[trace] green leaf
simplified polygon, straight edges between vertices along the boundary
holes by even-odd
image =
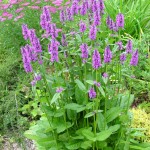
[[[86,88],[84,84],[78,79],[75,80],[75,81],[78,86],[82,91],[86,92]]]
[[[80,148],[81,142],[75,142],[77,141],[73,142],[69,142],[66,144],[65,145],[67,149],[72,150],[76,150]]]
[[[29,139],[34,140],[38,140],[39,138],[37,134],[36,136],[36,132],[35,134],[32,130],[27,130],[27,132],[26,130],[24,134],[26,138],[27,137]]]
[[[59,97],[61,93],[55,93],[51,101],[51,105],[52,104],[55,102],[56,102]]]
[[[78,103],[72,103],[65,105],[66,110],[67,109],[74,110],[78,112],[80,112],[84,110],[85,110],[85,106],[77,104]]]
[[[86,80],[87,83],[91,85],[94,85],[94,82],[91,80]]]
[[[120,125],[118,124],[117,123],[116,125],[109,127],[108,131],[109,129],[112,133],[117,131],[120,127]]]
[[[87,149],[91,147],[92,147],[92,141],[84,141],[83,143],[82,141],[81,148],[88,150]]]
[[[93,116],[97,113],[94,112],[91,112],[87,113],[84,117],[84,118],[88,118]]]
[[[97,133],[96,140],[99,141],[103,141],[107,139],[109,137],[111,137],[109,136],[113,133],[109,130],[104,130],[106,131],[103,131],[99,133]]]
[[[121,112],[121,108],[119,107],[114,107],[112,108],[106,112],[106,122],[108,123],[112,121],[116,118],[118,117]]]
[[[83,129],[82,132],[83,136],[84,136],[89,140],[95,142],[96,140],[96,139],[93,132],[89,129]]]
[[[105,128],[105,119],[102,113],[98,113],[97,118],[98,116],[98,127],[100,131],[103,131]]]
[[[98,88],[101,93],[103,96],[104,97],[105,97],[105,93],[102,87],[101,86]]]

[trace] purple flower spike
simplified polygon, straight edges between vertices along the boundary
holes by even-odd
[[[80,12],[80,13],[82,16],[86,15],[87,11],[87,2],[84,2],[81,7]]]
[[[43,13],[46,17],[46,21],[49,22],[51,22],[51,16],[49,11],[47,7],[45,5],[43,8]]]
[[[61,22],[65,22],[66,19],[64,10],[63,10],[61,11],[60,12],[60,20]]]
[[[82,52],[82,55],[81,56],[83,60],[83,63],[87,62],[86,61],[87,58],[88,60],[88,45],[84,43],[84,44],[81,45],[80,48]]]
[[[31,85],[34,86],[36,85],[36,81],[34,79],[32,82],[31,80]]]
[[[98,11],[94,12],[94,25],[96,26],[100,25],[101,18],[100,13],[101,12]]]
[[[119,28],[124,28],[124,15],[120,13],[116,16],[116,23]]]
[[[98,0],[99,4],[100,12],[102,15],[104,12],[105,7],[104,2],[103,0]]]
[[[116,43],[118,46],[118,50],[123,50],[123,46],[122,41],[120,41]]]
[[[91,40],[95,40],[96,39],[97,29],[95,25],[92,25],[90,28],[89,37]]]
[[[22,33],[25,40],[29,39],[29,35],[28,34],[29,30],[26,24],[23,24],[22,27]]]
[[[123,52],[120,56],[120,61],[123,63],[126,59],[126,54],[124,53]]]
[[[86,30],[86,24],[84,22],[80,21],[79,28],[80,26],[80,32],[84,33],[83,32]]]
[[[43,77],[39,74],[36,74],[34,78],[35,81],[40,81],[42,78]]]
[[[57,88],[56,91],[57,93],[61,93],[64,89],[61,87]]]
[[[94,86],[95,84],[98,88],[99,87],[101,86],[100,82],[94,81]]]
[[[73,15],[76,14],[78,14],[79,6],[78,5],[78,1],[76,0],[74,0],[72,6],[71,5],[71,10]]]
[[[104,56],[104,63],[108,63],[111,62],[112,57],[112,53],[109,46],[108,45],[105,49]]]
[[[54,61],[58,62],[58,50],[60,43],[58,41],[57,42],[55,38],[52,38],[51,42],[52,43],[48,45],[48,49],[51,55],[51,62],[55,62]]]
[[[70,8],[67,8],[66,11],[67,16],[67,20],[70,21],[74,20],[73,15],[73,14]]]
[[[44,14],[41,14],[40,19],[40,24],[42,28],[42,29],[46,29],[47,24],[46,17]]]
[[[92,5],[92,12],[94,12],[98,11],[99,5],[98,7],[98,2],[95,0],[93,0]]]
[[[94,99],[96,97],[96,93],[94,89],[95,88],[90,88],[89,92],[87,93],[89,93],[89,97],[90,99]]]
[[[62,36],[61,40],[62,46],[67,46],[68,44],[66,40],[66,35],[64,34],[62,34]]]
[[[108,78],[108,74],[105,72],[104,74],[103,72],[103,77],[106,78]]]
[[[132,41],[130,40],[128,40],[126,47],[126,53],[132,53],[133,45],[132,46]]]
[[[92,58],[92,65],[94,69],[97,69],[102,66],[101,61],[100,55],[98,51],[99,50],[94,50]]]
[[[137,49],[134,53],[133,51],[132,57],[130,61],[130,65],[133,66],[137,66],[138,62],[138,51]]]
[[[32,67],[31,62],[30,52],[29,49],[28,49],[25,47],[21,47],[22,58],[24,66],[25,71],[28,73],[33,71]]]

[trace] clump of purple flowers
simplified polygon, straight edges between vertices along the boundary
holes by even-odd
[[[89,37],[91,40],[95,40],[96,39],[97,29],[95,25],[92,25],[90,28]]]
[[[59,86],[56,90],[57,93],[61,93],[64,89],[65,88],[60,87]]]

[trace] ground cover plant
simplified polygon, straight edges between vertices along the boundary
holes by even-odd
[[[140,145],[135,145],[134,136],[135,136],[134,131],[131,130],[131,114],[129,109],[134,99],[134,96],[131,92],[132,80],[138,64],[138,59],[140,56],[138,49],[133,48],[134,42],[133,44],[132,39],[122,38],[121,33],[124,27],[124,15],[120,12],[116,14],[116,19],[114,20],[108,16],[104,17],[105,6],[102,0],[86,1],[81,1],[73,0],[70,7],[64,7],[64,9],[60,11],[60,21],[62,25],[60,30],[56,25],[56,22],[53,22],[53,17],[51,17],[47,7],[43,7],[43,11],[40,18],[40,24],[43,30],[44,35],[39,39],[36,34],[36,30],[29,28],[26,24],[22,24],[22,28],[24,39],[27,40],[27,44],[21,48],[22,56],[24,64],[24,68],[26,72],[33,76],[31,83],[34,94],[34,97],[43,113],[39,121],[27,131],[25,132],[25,136],[36,141],[38,149],[123,149],[140,149]],[[125,86],[126,74],[130,81],[129,87]],[[147,143],[143,146],[148,148]]]

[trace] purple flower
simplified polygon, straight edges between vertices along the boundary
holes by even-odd
[[[41,47],[39,39],[37,37],[33,39],[32,43],[32,47],[36,53],[41,53],[42,51],[42,47]]]
[[[31,80],[31,85],[34,86],[36,85],[36,81],[34,79],[32,82]]]
[[[60,21],[63,22],[66,20],[65,13],[63,9],[61,12],[60,10]]]
[[[46,29],[47,24],[46,17],[44,14],[41,14],[40,19],[40,24],[42,28],[42,29]]]
[[[61,87],[57,88],[56,91],[57,93],[61,93],[64,89]]]
[[[22,33],[25,40],[29,39],[29,35],[28,34],[29,30],[26,24],[23,24],[22,27]]]
[[[103,76],[104,78],[108,78],[108,74],[105,72],[104,71]]]
[[[126,47],[126,53],[132,53],[133,45],[132,46],[132,41],[130,40],[128,40]]]
[[[36,81],[40,81],[42,78],[43,77],[39,74],[35,74],[34,80]]]
[[[133,66],[137,66],[138,62],[138,51],[137,49],[134,53],[133,51],[132,57],[130,61],[130,65]]]
[[[122,41],[120,41],[116,43],[118,45],[118,49],[121,50],[123,49],[123,46]]]
[[[91,40],[95,40],[96,39],[97,29],[95,25],[92,25],[90,28],[89,37]]]
[[[84,33],[83,32],[86,30],[86,24],[84,22],[80,21],[79,28],[80,26],[80,32]]]
[[[61,40],[62,46],[67,46],[68,44],[66,40],[66,35],[64,34],[62,34],[62,36]]]
[[[94,25],[96,26],[100,25],[101,17],[99,11],[95,11],[97,12],[94,12]]]
[[[82,53],[81,56],[83,60],[84,64],[86,61],[87,58],[88,60],[88,45],[84,43],[80,46],[80,48]]]
[[[52,38],[54,38],[58,37],[58,31],[56,27],[56,24],[52,23],[51,25],[50,23],[48,24],[47,25],[46,31],[48,35],[49,34]]]
[[[82,16],[86,15],[87,11],[87,2],[84,2],[81,7],[80,12],[80,13]]]
[[[73,15],[76,14],[78,14],[78,8],[79,10],[78,1],[76,0],[74,0],[72,6],[71,5],[71,10]]]
[[[124,28],[124,15],[120,13],[116,16],[116,23],[119,28]]]
[[[30,52],[29,49],[24,48],[26,47],[21,47],[22,58],[24,66],[25,71],[28,73],[28,72],[32,72],[33,71],[32,67],[31,62]]]
[[[120,56],[120,61],[123,62],[126,60],[126,54],[124,53],[123,52]]]
[[[51,22],[51,16],[49,11],[47,7],[45,5],[43,8],[43,14],[45,15],[46,19],[47,22]]]
[[[98,0],[99,4],[100,12],[102,15],[104,12],[105,7],[104,2],[103,0]]]
[[[99,50],[94,50],[92,58],[92,65],[94,69],[97,69],[102,66],[101,61],[100,55],[98,51]]]
[[[111,62],[112,57],[112,53],[109,46],[108,45],[105,49],[104,56],[104,63],[108,63]]]
[[[108,27],[109,27],[111,19],[109,15],[106,19],[106,23]]]
[[[116,22],[113,22],[112,26],[113,24],[113,31],[116,32],[118,31],[118,27]]]
[[[74,18],[73,19],[73,14],[70,8],[68,8],[66,9],[67,19],[68,21],[72,21]]]
[[[100,82],[94,81],[94,86],[95,84],[98,88],[99,87],[101,86]]]
[[[91,8],[92,12],[94,12],[98,11],[99,5],[98,7],[98,2],[95,0],[93,0],[92,5],[92,10]]]
[[[54,61],[58,62],[58,48],[60,44],[55,38],[52,38],[51,42],[52,43],[48,45],[48,49],[51,55],[51,62],[55,62]]]
[[[94,99],[96,97],[96,93],[94,89],[95,88],[90,88],[89,93],[88,91],[89,97],[90,99]]]

